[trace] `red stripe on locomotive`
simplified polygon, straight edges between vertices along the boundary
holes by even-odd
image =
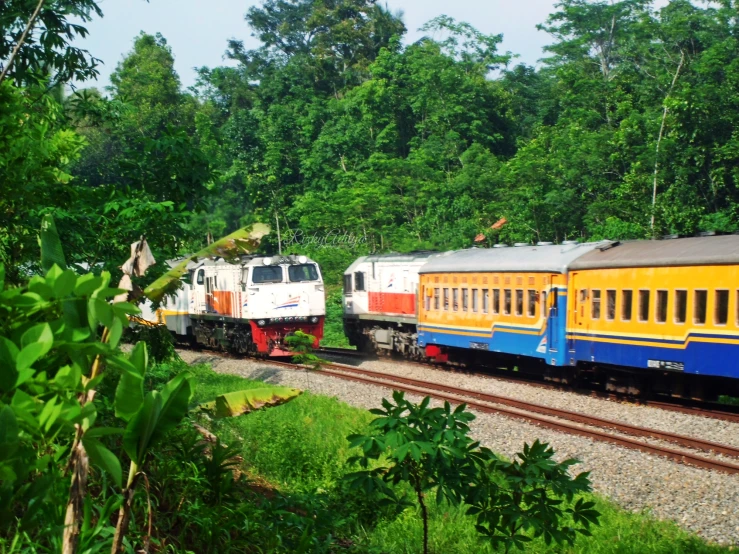
[[[416,315],[416,295],[413,293],[385,293],[369,292],[369,312],[376,312],[409,315]]]

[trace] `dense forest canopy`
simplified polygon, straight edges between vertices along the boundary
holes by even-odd
[[[31,258],[29,247],[41,216],[52,211],[76,261],[117,266],[126,256],[124,245],[145,233],[158,256],[170,257],[256,220],[274,224],[286,237],[352,236],[340,249],[287,241],[286,248],[307,251],[336,272],[356,254],[366,251],[460,248],[478,243],[647,238],[669,234],[736,230],[739,222],[739,4],[734,0],[706,3],[675,0],[658,10],[650,0],[593,1],[561,0],[540,28],[552,37],[540,68],[516,64],[515,53],[500,52],[501,35],[484,35],[468,24],[441,15],[424,25],[425,39],[405,45],[403,20],[373,0],[267,0],[246,12],[246,23],[262,45],[249,51],[238,39],[224,45],[235,66],[200,68],[197,86],[184,91],[173,67],[173,54],[164,37],[141,34],[112,76],[107,96],[91,88],[63,95],[55,83],[95,73],[95,58],[66,44],[53,44],[45,57],[33,57],[41,42],[20,49],[20,62],[0,86],[0,188],[0,251],[4,262],[19,268]],[[9,21],[0,48],[2,61],[27,16],[21,1],[0,6],[0,20]],[[70,14],[91,16],[98,8],[92,1],[68,1]],[[278,249],[275,235],[264,248]],[[490,229],[502,217],[507,224]]]

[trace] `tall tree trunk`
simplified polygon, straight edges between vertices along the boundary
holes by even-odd
[[[654,235],[655,213],[658,179],[659,161],[659,157],[661,142],[666,124],[666,118],[669,110],[667,103],[674,89],[685,59],[685,53],[681,49],[681,57],[677,68],[674,75],[669,89],[663,103],[664,105],[661,123],[656,145],[653,178],[652,214],[651,215],[650,227],[653,237]]]
[[[46,0],[39,0],[39,1],[33,13],[29,19],[26,26],[8,59],[7,63],[0,74],[0,84],[2,83],[10,69],[18,52],[25,41],[29,32],[33,28],[45,1]]]

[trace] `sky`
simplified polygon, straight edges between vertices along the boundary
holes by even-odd
[[[175,67],[185,88],[193,85],[196,77],[194,67],[222,65],[228,39],[235,38],[244,41],[247,47],[257,47],[259,42],[252,38],[244,16],[249,7],[260,3],[258,0],[151,0],[101,0],[99,4],[105,16],[86,24],[90,34],[87,38],[76,43],[104,62],[97,82],[82,84],[102,88],[110,85],[109,76],[123,56],[132,49],[134,37],[141,31],[151,34],[159,32],[167,39],[175,57]],[[408,32],[404,40],[411,43],[424,35],[417,29],[431,19],[442,14],[471,24],[486,34],[504,34],[501,52],[509,51],[520,56],[516,61],[534,65],[543,55],[542,49],[549,41],[549,35],[536,29],[536,24],[543,23],[554,8],[555,0],[386,0],[387,7],[394,12],[401,10]]]

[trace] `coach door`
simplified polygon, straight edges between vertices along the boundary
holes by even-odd
[[[568,298],[568,302],[572,307],[572,311],[568,315],[566,323],[567,327],[567,336],[568,348],[570,352],[575,352],[575,334],[582,323],[582,316],[581,311],[585,310],[582,305],[584,301],[584,296],[578,288],[578,273],[571,273],[569,276],[569,284],[568,289],[574,297]]]
[[[547,344],[549,352],[558,352],[559,340],[561,331],[558,310],[558,285],[557,281],[558,275],[551,275],[550,280],[551,286],[549,290],[543,292],[542,305],[545,307],[547,316]]]

